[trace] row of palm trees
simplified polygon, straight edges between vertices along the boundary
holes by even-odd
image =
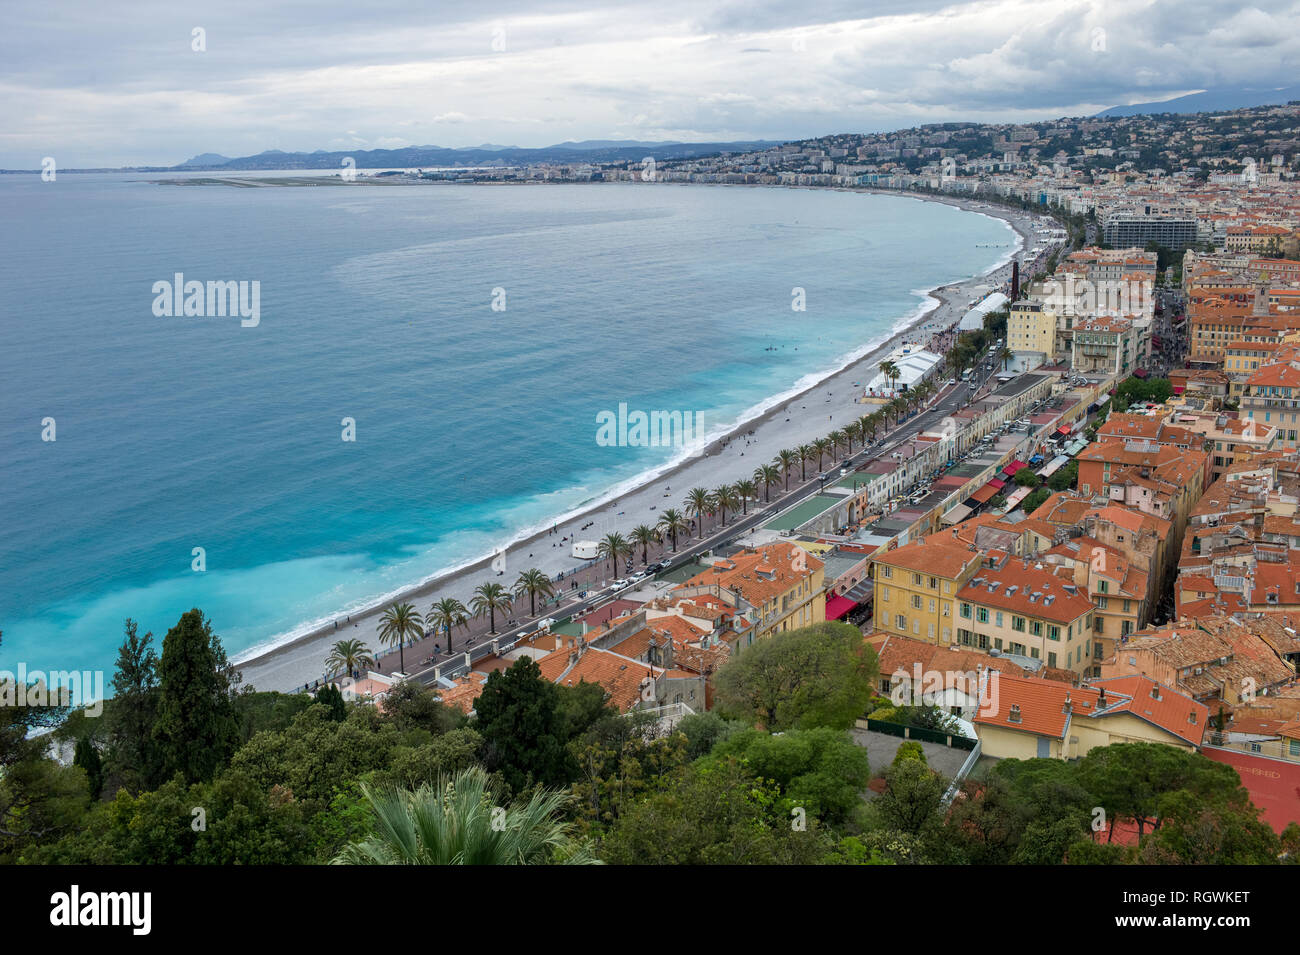
[[[607,533],[598,545],[598,559],[609,561],[612,574],[617,577],[619,561],[633,557],[639,547],[643,564],[649,564],[649,547],[671,540],[672,552],[677,553],[679,537],[691,533],[693,518],[699,539],[704,540],[704,517],[717,513],[724,528],[728,511],[747,514],[748,504],[762,494],[764,502],[769,504],[771,486],[781,483],[787,492],[791,473],[797,465],[802,482],[807,480],[807,465],[815,461],[820,472],[828,455],[834,458],[842,447],[852,456],[855,441],[861,448],[874,441],[878,432],[889,430],[891,418],[895,426],[907,412],[917,410],[938,388],[932,380],[925,379],[868,414],[814,441],[778,452],[771,463],[757,466],[751,477],[710,490],[699,486],[688,491],[681,508],[666,508],[655,525],[639,524],[625,536],[618,532]],[[437,600],[423,616],[411,603],[396,603],[381,614],[379,638],[386,646],[399,648],[399,667],[404,671],[404,646],[409,641],[424,636],[427,628],[444,633],[450,652],[454,628],[468,628],[469,619],[488,616],[490,633],[495,633],[495,614],[508,612],[516,601],[528,596],[531,616],[536,616],[536,599],[555,597],[555,583],[539,568],[522,571],[511,590],[493,581],[478,585],[469,606],[451,597]],[[335,644],[326,664],[330,672],[352,671],[375,663],[372,652],[361,640],[344,640]],[[893,382],[900,372],[895,363],[886,359],[879,368]]]
[[[510,590],[493,580],[478,586],[468,607],[458,599],[447,597],[436,600],[425,614],[421,614],[412,603],[396,603],[384,610],[380,617],[379,640],[390,648],[399,648],[399,668],[404,672],[404,648],[407,642],[423,637],[427,630],[444,633],[448,651],[452,649],[452,634],[457,627],[468,629],[470,619],[488,616],[490,633],[495,633],[495,613],[507,613],[516,601],[528,597],[531,615],[536,616],[536,600],[555,596],[555,584],[545,572],[535,567],[521,572]],[[350,639],[335,643],[326,662],[328,672],[344,671],[350,673],[364,666],[374,666],[375,658],[369,647],[362,640]]]

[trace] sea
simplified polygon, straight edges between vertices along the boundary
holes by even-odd
[[[201,607],[233,657],[274,645],[389,594],[486,555],[512,540],[666,468],[690,448],[598,439],[597,421],[620,409],[692,413],[696,445],[775,404],[887,338],[927,304],[925,290],[985,272],[1015,251],[1015,235],[1001,220],[910,198],[826,190],[656,184],[246,186],[158,184],[159,175],[59,173],[53,182],[28,174],[0,178],[0,670],[111,670],[128,616],[160,640],[186,609]],[[244,282],[244,313],[218,315],[224,294],[176,310],[176,282]]]

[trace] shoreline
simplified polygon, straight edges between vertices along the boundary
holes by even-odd
[[[596,539],[613,530],[625,534],[637,523],[655,523],[659,506],[679,506],[684,489],[697,486],[713,487],[748,477],[755,464],[769,463],[777,450],[813,440],[838,427],[833,418],[839,411],[841,423],[868,413],[871,406],[858,403],[854,397],[875,374],[880,360],[908,339],[927,347],[931,338],[955,326],[984,285],[996,290],[1012,259],[1034,245],[1033,229],[1040,218],[1031,212],[989,206],[977,199],[909,195],[892,190],[833,187],[836,191],[860,192],[941,203],[1001,221],[1017,238],[1011,250],[983,272],[917,292],[922,300],[877,344],[867,341],[845,353],[851,357],[837,367],[806,373],[798,381],[815,378],[803,387],[772,394],[742,412],[739,418],[671,461],[610,486],[593,499],[538,526],[522,528],[504,548],[507,590],[518,570],[537,566],[553,578],[586,563],[570,556],[574,539]],[[377,638],[379,613],[397,601],[413,602],[420,611],[432,596],[453,596],[468,604],[471,592],[484,575],[493,580],[493,553],[434,573],[418,582],[368,601],[360,608],[297,634],[286,634],[274,645],[259,644],[232,655],[232,663],[244,673],[244,682],[261,690],[292,690],[323,676],[324,660],[334,642],[347,637],[362,639],[384,657],[395,651],[382,650]],[[823,387],[829,396],[821,402],[828,419],[804,413]],[[751,449],[750,463],[735,461],[738,447]],[[676,484],[680,490],[659,495],[661,481],[666,489]],[[585,533],[587,523],[601,525]],[[828,188],[757,186],[761,188]],[[549,553],[542,549],[551,537]],[[861,383],[855,391],[849,382]]]

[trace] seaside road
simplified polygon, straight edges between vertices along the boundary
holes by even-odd
[[[607,588],[595,593],[590,592],[606,582],[607,561],[585,569],[578,579],[589,581],[579,586],[589,590],[588,597],[563,596],[558,604],[544,607],[541,613],[516,626],[503,628],[494,634],[483,633],[463,638],[459,647],[452,653],[431,654],[434,663],[413,668],[412,677],[427,685],[434,684],[436,665],[446,677],[464,672],[464,653],[470,651],[472,660],[487,655],[493,639],[502,647],[513,645],[521,636],[536,630],[536,619],[565,616],[586,606],[596,610],[618,598],[621,591],[638,589],[639,583],[620,589]],[[735,515],[729,524],[705,531],[704,537],[679,538],[679,549],[675,555],[667,544],[651,548],[650,560],[667,560],[671,568],[687,563],[721,545],[732,543],[781,512],[822,491],[822,482],[815,473],[804,482],[794,478],[795,484],[789,492],[775,491],[772,502],[747,514]],[[903,420],[883,436],[879,442],[848,457],[849,466],[854,467],[887,453],[918,431],[940,425],[942,420],[964,404],[967,383],[960,382],[941,390],[927,408]],[[435,638],[427,638],[409,650],[418,659],[420,645],[433,643]],[[556,596],[567,594],[561,587]],[[561,584],[568,584],[572,578],[566,578]]]

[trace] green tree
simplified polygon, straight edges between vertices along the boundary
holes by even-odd
[[[467,628],[469,617],[468,608],[460,601],[454,598],[442,598],[431,605],[426,622],[436,630],[440,630],[444,633],[447,643],[447,650],[450,654],[452,648],[452,632],[455,627]]]
[[[619,559],[630,556],[632,552],[632,546],[620,532],[609,532],[600,542],[598,548],[598,554],[601,558],[610,560],[612,577],[619,577]]]
[[[407,642],[423,636],[424,630],[423,617],[412,604],[404,602],[394,604],[383,611],[380,618],[381,625],[378,635],[381,641],[390,648],[396,646],[399,650],[399,670],[405,674],[404,657],[404,648]]]
[[[770,502],[770,487],[781,480],[781,470],[774,465],[766,464],[756,468],[753,475],[754,482],[762,486],[765,504]]]
[[[361,667],[374,666],[373,654],[364,641],[357,639],[345,639],[337,642],[331,647],[331,651],[326,661],[326,667],[329,673],[342,672],[349,676],[359,671]]]
[[[327,684],[319,689],[315,695],[316,703],[324,706],[333,721],[341,722],[347,717],[347,706],[340,690],[332,684]]]
[[[662,514],[658,523],[658,529],[671,538],[673,553],[677,552],[678,535],[689,533],[689,523],[686,515],[674,508],[668,508]]]
[[[405,789],[378,791],[362,786],[373,813],[373,833],[362,842],[352,843],[333,860],[335,864],[482,865],[598,864],[586,845],[573,840],[572,827],[558,818],[569,796],[561,791],[539,791],[525,801],[515,801],[500,807],[498,795],[492,792],[487,774],[475,766],[440,782],[437,787],[423,786],[413,792]]]
[[[125,638],[119,652],[112,681],[114,692],[113,705],[107,713],[109,726],[109,746],[107,771],[121,779],[123,783],[137,789],[161,782],[161,768],[153,734],[159,698],[157,670],[158,658],[152,646],[152,632],[140,637],[135,620],[127,619],[125,623]]]
[[[555,593],[554,585],[549,576],[539,569],[533,568],[521,572],[514,585],[514,595],[516,599],[528,596],[530,603],[530,617],[536,617],[536,600],[538,596],[545,598],[553,597]]]
[[[648,547],[660,541],[660,532],[653,526],[645,524],[639,524],[631,530],[629,535],[630,543],[636,546],[642,546],[642,565],[648,565]]]
[[[230,758],[238,739],[238,724],[232,699],[234,678],[220,640],[201,611],[196,608],[185,613],[165,636],[158,670],[159,684],[159,701],[154,733],[165,777],[177,773],[190,782],[209,781]]]
[[[477,717],[475,728],[483,737],[483,762],[488,771],[500,772],[513,792],[520,793],[533,784],[560,786],[568,782],[565,717],[560,708],[559,688],[542,677],[539,667],[530,657],[522,657],[504,671],[497,670],[490,674],[475,705]]]
[[[714,682],[718,711],[724,716],[761,724],[770,731],[827,726],[840,729],[849,728],[866,709],[879,671],[876,657],[856,627],[835,623],[823,623],[774,635],[754,643],[719,669]]]
[[[502,586],[493,582],[487,582],[475,588],[470,608],[475,617],[489,615],[490,625],[490,633],[496,634],[495,623],[495,613],[499,611],[504,612],[508,611],[512,604],[511,596]]]
[[[684,506],[686,514],[697,519],[699,539],[703,540],[704,532],[704,523],[705,515],[713,509],[713,496],[706,488],[697,487],[690,490],[684,502]]]

